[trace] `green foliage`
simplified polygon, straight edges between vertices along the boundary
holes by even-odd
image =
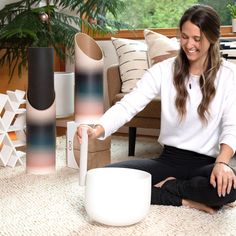
[[[177,0],[173,1],[159,0],[160,1],[152,0],[124,0],[125,6],[124,11],[119,13],[117,19],[123,22],[130,24],[134,29],[143,28],[166,28],[177,27],[180,18],[185,9],[191,5],[197,2],[196,0]]]
[[[118,14],[118,19],[131,25],[134,29],[151,28],[167,28],[178,27],[179,20],[185,10],[192,5],[197,4],[206,4],[212,6],[218,13],[221,19],[221,25],[227,25],[231,24],[231,19],[226,6],[230,1],[224,0],[172,0],[168,1],[164,0],[124,0],[125,6],[124,10]],[[112,16],[107,16],[110,18]],[[236,0],[230,0],[235,1]]]
[[[227,7],[230,13],[232,18],[235,19],[236,17],[236,3],[231,3],[227,4]]]
[[[107,12],[116,17],[117,9],[122,9],[123,4],[122,0],[111,1],[107,0],[46,0],[46,4],[43,6],[39,6],[40,0],[21,0],[11,4],[7,4],[4,8],[0,10],[0,52],[2,52],[0,59],[0,66],[8,62],[10,78],[11,78],[18,63],[18,74],[20,78],[23,67],[27,66],[27,51],[29,47],[53,47],[62,60],[67,54],[71,59],[74,52],[74,35],[81,30],[82,24],[91,33],[107,33],[120,28],[121,24],[114,19],[112,20],[107,20],[105,16]],[[48,20],[42,19],[42,14],[48,16]],[[90,23],[91,18],[96,20],[97,24]],[[62,50],[62,45],[66,47],[66,55],[64,50]]]
[[[231,23],[231,19],[228,8],[227,9],[227,4],[230,2],[226,0],[199,0],[198,2],[202,4],[204,4],[212,6],[218,13],[220,17],[221,21],[221,25],[230,25]]]

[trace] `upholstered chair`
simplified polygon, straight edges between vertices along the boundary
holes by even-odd
[[[157,129],[157,135],[160,128],[161,105],[160,98],[156,98],[153,100],[140,112],[127,123],[126,122],[125,126],[129,127],[129,143],[128,154],[129,156],[133,156],[135,155],[135,151],[136,133],[137,128],[142,128]],[[107,81],[108,91],[109,103],[111,107],[113,105],[122,98],[126,93],[122,93],[121,91],[121,87],[122,83],[120,76],[119,67],[118,65],[111,65],[107,70]]]

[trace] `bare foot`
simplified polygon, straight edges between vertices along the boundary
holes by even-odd
[[[182,201],[182,205],[187,207],[196,209],[202,211],[206,212],[207,213],[212,214],[217,213],[215,212],[217,211],[212,208],[204,204],[189,200],[183,199]]]
[[[155,185],[154,186],[154,187],[161,188],[166,181],[173,179],[176,179],[173,177],[167,177],[167,178],[160,182]]]

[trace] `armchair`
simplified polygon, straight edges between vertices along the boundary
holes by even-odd
[[[143,128],[160,129],[161,106],[160,98],[156,98],[153,100],[140,112],[127,123],[126,122],[125,126],[129,127],[129,143],[128,154],[129,156],[133,156],[135,155],[135,151],[136,135],[137,128]],[[120,76],[119,67],[118,65],[111,65],[107,70],[107,78],[108,92],[109,102],[110,106],[114,105],[114,104],[122,98],[122,97],[126,94],[121,92],[121,80]]]

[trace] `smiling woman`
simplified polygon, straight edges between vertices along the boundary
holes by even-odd
[[[220,29],[220,17],[213,8],[209,6],[196,4],[186,10],[180,20],[180,31],[184,36],[181,40],[178,55],[158,63],[148,69],[137,83],[135,88],[114,105],[108,109],[98,122],[95,128],[88,126],[89,138],[105,138],[113,133],[147,106],[155,97],[159,96],[161,100],[161,127],[158,141],[165,147],[159,158],[146,160],[135,160],[113,164],[108,167],[120,167],[144,170],[152,174],[152,204],[162,205],[187,206],[212,213],[218,208],[236,199],[236,177],[234,171],[227,165],[232,157],[236,149],[236,122],[235,118],[236,104],[235,64],[222,60],[219,49]],[[79,139],[81,132],[81,125],[78,129]],[[193,84],[191,89],[188,85],[190,80]]]
[[[195,65],[196,63],[198,68],[199,64],[203,65],[207,57],[210,44],[210,43],[204,34],[200,32],[200,29],[194,24],[189,21],[187,21],[187,22],[183,24],[181,31],[180,38],[180,43],[182,48],[188,59],[191,66],[190,71],[191,74],[196,75],[201,75],[202,71],[195,69],[194,63]]]

